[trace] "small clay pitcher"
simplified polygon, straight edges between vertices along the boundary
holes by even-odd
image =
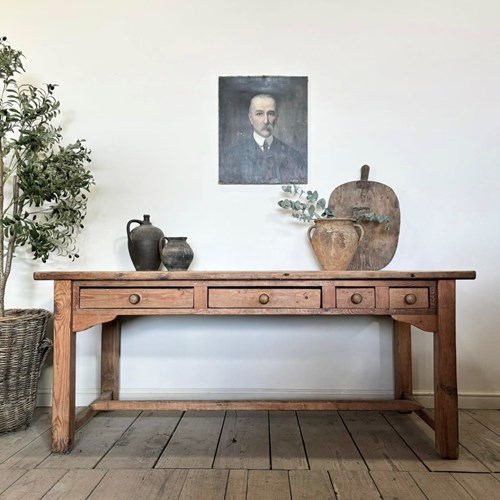
[[[187,237],[162,237],[159,245],[161,260],[168,271],[186,271],[189,267],[194,257],[194,253],[187,241]]]
[[[328,218],[314,220],[315,224],[308,229],[308,236],[318,261],[322,270],[347,270],[350,263],[353,258],[358,246],[364,235],[363,227],[351,219],[343,218]]]
[[[137,219],[130,220],[126,226],[128,242],[128,248],[131,259],[137,271],[155,271],[159,270],[161,264],[161,260],[158,248],[158,242],[165,236],[162,230],[152,225],[150,221],[150,215],[144,215],[142,221]],[[130,226],[135,223],[140,224],[131,231]]]

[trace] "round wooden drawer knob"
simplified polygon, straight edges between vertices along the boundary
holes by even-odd
[[[264,305],[268,303],[270,299],[270,297],[268,294],[264,293],[262,293],[259,297],[259,303]]]
[[[358,293],[354,293],[351,297],[351,302],[354,304],[360,304],[363,300],[363,299],[362,295]]]
[[[131,294],[128,299],[130,304],[134,305],[139,303],[141,300],[141,296],[138,294]]]
[[[407,294],[404,299],[406,304],[411,305],[415,304],[417,302],[417,298],[415,294]]]

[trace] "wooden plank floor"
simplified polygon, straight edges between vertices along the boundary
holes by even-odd
[[[500,410],[461,410],[460,415],[460,458],[456,460],[441,460],[434,450],[433,433],[416,415],[391,412],[277,412],[255,411],[198,412],[102,412],[78,431],[73,452],[66,454],[51,454],[50,449],[50,409],[38,408],[29,429],[0,435],[0,499],[93,499],[246,500],[401,499],[500,500]]]

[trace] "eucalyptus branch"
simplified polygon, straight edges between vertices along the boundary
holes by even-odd
[[[288,198],[278,201],[278,205],[284,209],[292,210],[292,216],[300,221],[309,222],[322,218],[331,218],[336,216],[331,209],[326,206],[326,200],[323,198],[319,198],[319,195],[317,191],[306,191],[297,185],[287,185],[282,187],[282,191],[291,195],[292,199]],[[307,195],[305,201],[301,201],[303,194]]]

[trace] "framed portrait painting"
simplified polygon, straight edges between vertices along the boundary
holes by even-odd
[[[306,184],[308,179],[307,152],[307,104],[308,77],[262,76],[219,77],[219,184]]]

